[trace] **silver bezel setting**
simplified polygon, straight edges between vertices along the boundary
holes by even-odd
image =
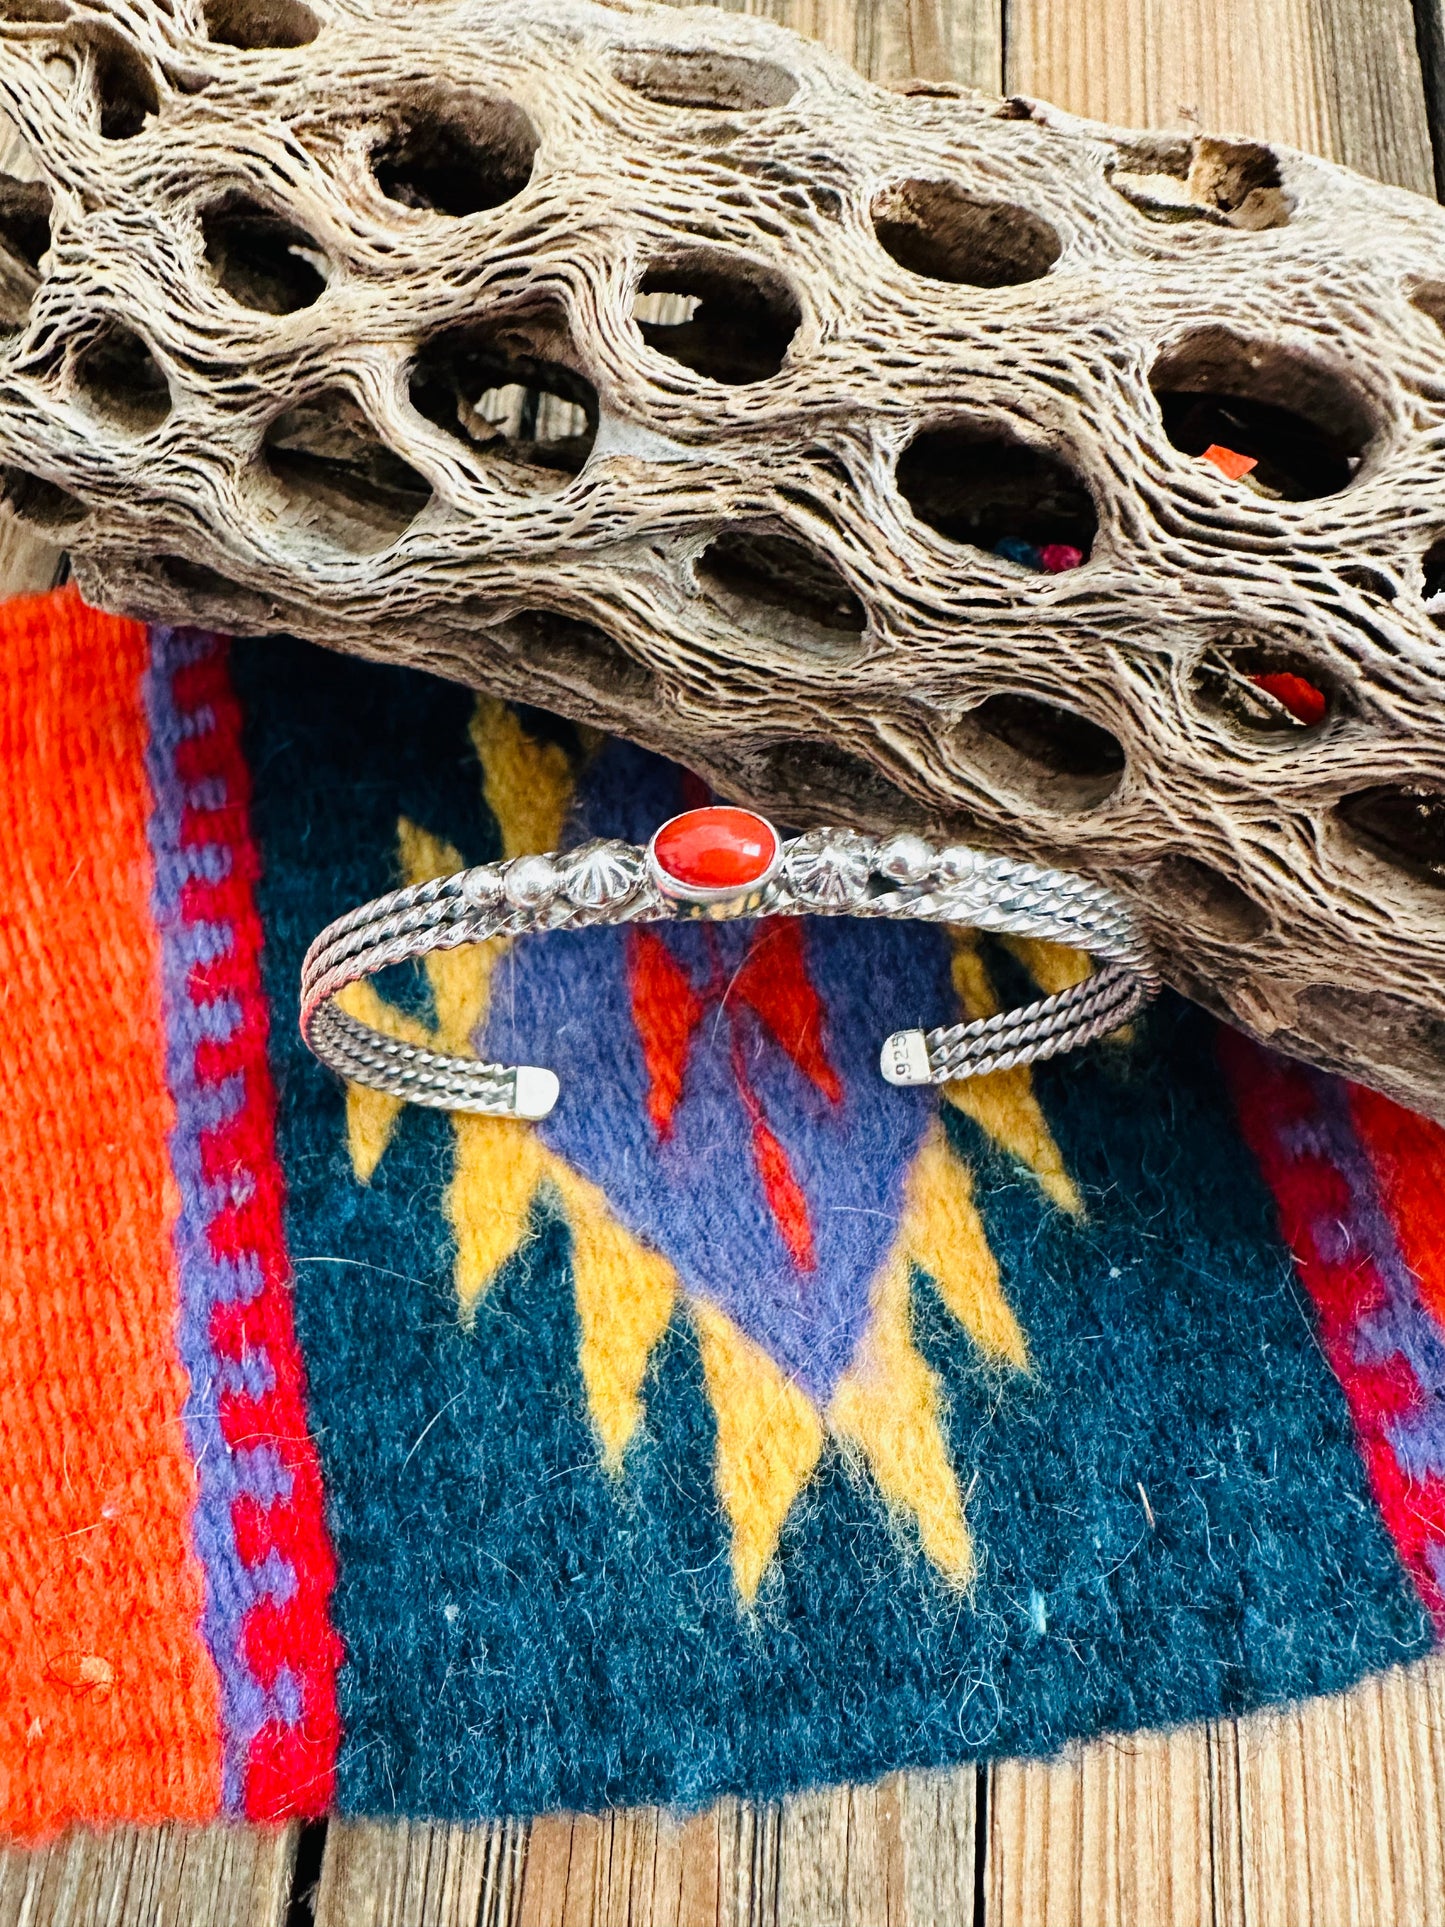
[[[656,856],[656,841],[676,822],[711,807],[743,809],[740,805],[702,806],[679,812],[657,827],[645,848],[646,875],[660,895],[669,902],[713,907],[746,903],[757,896],[773,882],[782,866],[784,857],[783,840],[775,825],[758,811],[742,811],[764,826],[773,837],[773,854],[770,863],[759,876],[742,887],[732,886],[709,887],[682,884],[663,869]]]

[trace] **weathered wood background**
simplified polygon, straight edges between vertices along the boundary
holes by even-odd
[[[1445,1658],[1368,1682],[1351,1695],[1274,1715],[1097,1743],[1056,1762],[895,1776],[875,1786],[813,1794],[759,1809],[731,1801],[683,1822],[654,1810],[476,1828],[345,1823],[277,1830],[125,1831],[99,1839],[77,1833],[41,1852],[0,1854],[0,1927],[549,1927],[1099,1927],[1418,1927],[1445,1919]],[[814,35],[878,79],[947,78],[1042,97],[1114,124],[1215,129],[1293,143],[1427,195],[1436,192],[1432,136],[1445,143],[1445,40],[1440,1],[1312,0],[753,0],[746,7]],[[9,535],[0,540],[0,584],[10,593],[49,585],[59,561],[53,550]]]

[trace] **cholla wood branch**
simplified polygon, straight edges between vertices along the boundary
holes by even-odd
[[[0,191],[3,496],[9,512],[67,542],[87,595],[110,608],[246,631],[278,628],[557,708],[667,751],[785,822],[928,828],[1105,877],[1141,906],[1173,982],[1257,1032],[1445,1116],[1445,664],[1435,610],[1445,608],[1445,213],[1301,154],[1231,140],[1122,134],[1036,105],[932,86],[890,94],[784,30],[724,14],[582,0],[111,0],[3,0],[0,98],[32,157]]]

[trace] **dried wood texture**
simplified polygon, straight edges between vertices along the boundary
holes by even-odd
[[[974,1916],[974,1775],[917,1773],[894,1775],[871,1787],[824,1790],[761,1809],[731,1800],[685,1820],[646,1808],[594,1818],[555,1815],[525,1828],[333,1824],[318,1901],[316,1927],[553,1927],[959,1927]]]
[[[295,1846],[295,1829],[215,1828],[200,1830],[124,1828],[101,1837],[79,1831],[40,1851],[0,1851],[0,1927],[282,1927],[288,1903]]]
[[[12,514],[70,546],[89,594],[134,612],[276,628],[419,664],[629,732],[792,821],[917,822],[1105,875],[1137,900],[1177,985],[1275,1041],[1445,1115],[1445,735],[1439,727],[1445,572],[1445,213],[1286,148],[1192,135],[1138,137],[932,81],[891,93],[769,22],[628,0],[442,0],[444,4],[199,0],[14,0],[0,31],[0,94],[51,188],[4,190],[9,338],[0,402],[0,491]],[[1277,35],[1304,36],[1307,65],[1277,117],[1425,184],[1420,83],[1316,86],[1314,71],[1405,62],[1404,11],[1376,0],[1364,46],[1347,56],[1335,0],[1269,0],[1233,40],[1110,0],[1090,44],[1129,72],[1128,107],[1156,102],[1175,41],[1218,96],[1221,56],[1262,72]],[[990,63],[989,15],[818,0],[809,22],[886,72]],[[1019,13],[1009,64],[1020,75],[1060,35],[1057,79],[1070,80],[1086,8]]]

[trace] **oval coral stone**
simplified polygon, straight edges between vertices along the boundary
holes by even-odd
[[[687,811],[664,824],[653,841],[653,856],[660,872],[683,888],[710,890],[744,890],[767,874],[778,852],[778,836],[772,825],[756,813],[733,807],[715,806]]]

